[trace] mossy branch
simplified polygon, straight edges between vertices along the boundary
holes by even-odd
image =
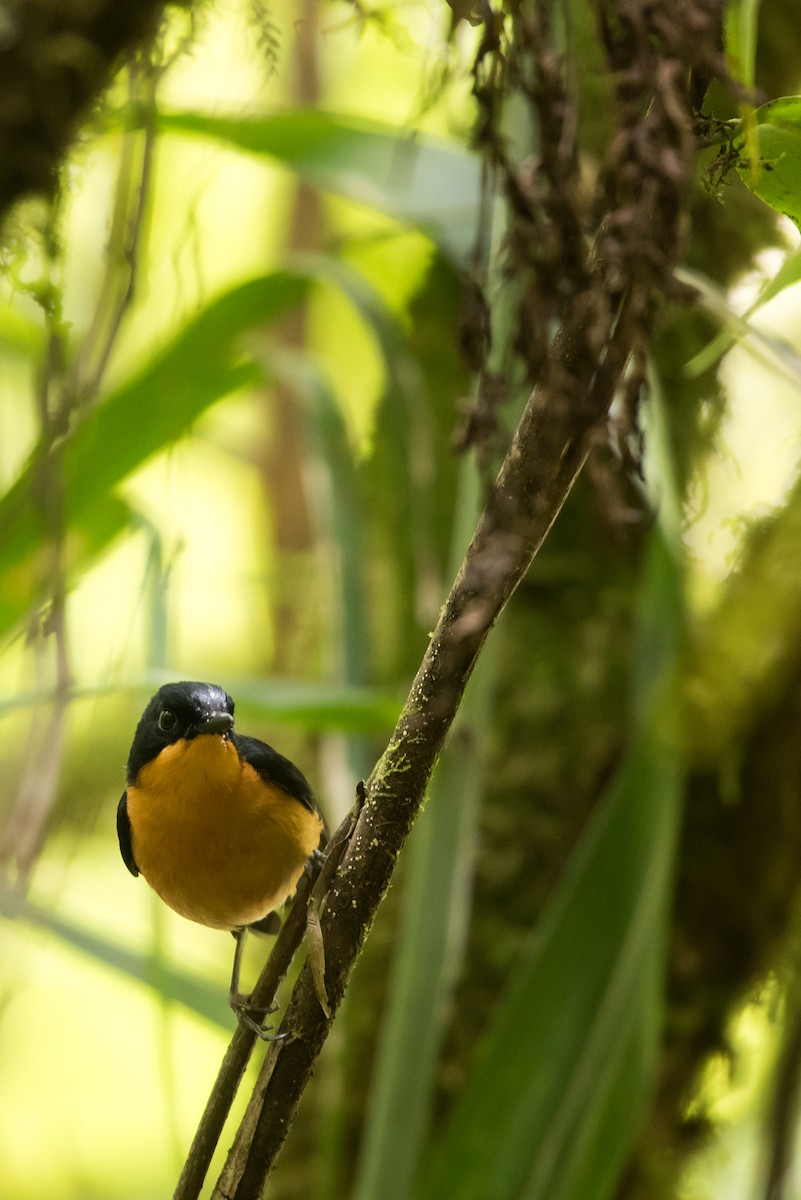
[[[135,52],[155,34],[168,0],[99,0],[88,4],[81,0],[12,0],[4,6],[4,23],[0,57],[0,221],[18,199],[32,193],[52,193],[63,159],[89,109],[108,84],[123,54]]]

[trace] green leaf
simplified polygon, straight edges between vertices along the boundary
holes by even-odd
[[[369,640],[365,633],[368,623],[365,594],[365,556],[362,542],[364,508],[351,441],[343,414],[328,378],[310,356],[301,352],[284,350],[273,356],[273,371],[302,402],[308,446],[319,460],[321,470],[330,476],[327,501],[315,510],[319,539],[336,547],[338,594],[335,622],[339,630],[339,650],[334,668],[335,676],[344,681],[355,695],[368,676]],[[351,737],[347,753],[357,779],[366,774],[371,764],[370,752],[360,738]],[[392,728],[380,718],[378,725],[367,719],[347,726],[353,735]],[[395,718],[401,706],[393,702]]]
[[[680,617],[677,570],[660,533],[652,541],[635,682],[635,736],[627,758],[575,854],[548,911],[526,947],[444,1137],[439,1139],[420,1193],[423,1200],[448,1196],[449,1200],[587,1200],[603,1200],[611,1193],[636,1134],[649,1093],[656,1056],[661,1012],[662,970],[681,788],[674,680]]]
[[[285,680],[231,680],[230,689],[237,699],[238,710],[272,720],[300,725],[311,730],[336,730],[352,733],[378,733],[392,730],[402,705],[397,698],[374,690],[345,684],[337,685],[312,684]]]
[[[365,495],[342,409],[327,377],[312,357],[296,350],[281,348],[272,350],[271,370],[302,400],[310,445],[315,449],[331,479],[331,499],[322,518],[326,522],[325,537],[331,536],[338,548],[340,585],[341,673],[350,684],[360,684],[367,676],[368,643],[364,593],[365,551],[364,547]],[[307,270],[318,282],[331,284],[348,300],[375,339],[382,356],[387,376],[386,394],[395,397],[403,409],[420,390],[419,371],[398,318],[364,277],[337,258],[319,255],[300,255],[292,260],[297,269]],[[371,764],[361,761],[358,774],[362,774]]]
[[[69,511],[79,513],[101,500],[108,491],[152,455],[183,435],[196,418],[218,399],[243,386],[257,383],[262,377],[262,369],[244,345],[245,332],[283,315],[304,300],[313,281],[306,274],[280,271],[247,282],[222,295],[185,326],[173,341],[131,380],[112,393],[106,402],[89,414],[65,445],[64,465]]]
[[[700,351],[685,365],[685,374],[690,378],[696,378],[709,369],[738,341],[753,329],[744,325],[760,308],[783,291],[801,281],[801,246],[790,252],[775,276],[764,285],[757,298],[747,310],[742,318],[735,318],[725,327]]]
[[[748,88],[753,88],[755,81],[756,54],[759,11],[762,0],[737,0],[726,7],[725,17],[727,54],[732,63],[735,76]]]
[[[739,174],[747,186],[774,210],[786,216],[801,229],[801,96],[779,98],[758,108],[754,114],[755,125],[748,140],[750,157],[738,167]]]
[[[0,308],[0,349],[3,353],[29,360],[38,355],[41,351],[44,340],[43,328],[34,321],[24,316],[9,305]]]
[[[481,167],[477,158],[455,143],[405,133],[396,126],[310,109],[302,109],[251,117],[224,117],[188,112],[160,115],[160,131],[193,134],[214,138],[246,153],[277,160],[312,184],[378,210],[424,230],[461,260],[472,248],[478,214]]]
[[[686,268],[679,268],[676,276],[683,282],[697,290],[699,302],[713,318],[721,322],[725,332],[730,333],[732,338],[747,349],[755,358],[796,388],[801,387],[801,356],[792,344],[780,337],[766,332],[732,309],[724,292],[708,277]],[[704,357],[711,347],[707,347],[700,358],[700,366],[703,370],[714,361]],[[691,374],[698,372],[699,363],[692,359],[685,369]]]
[[[53,936],[92,959],[101,963],[155,989],[165,998],[182,1004],[218,1027],[231,1030],[233,1020],[227,1005],[225,987],[211,984],[197,977],[166,966],[156,957],[130,951],[95,932],[7,889],[0,887],[0,914],[10,920],[23,920],[45,930]]]
[[[765,284],[757,299],[748,311],[749,315],[785,290],[801,281],[801,246],[789,253],[774,277]]]
[[[124,527],[120,505],[110,494],[112,489],[145,460],[185,433],[194,420],[217,400],[236,389],[261,380],[264,370],[244,346],[244,335],[254,327],[281,316],[305,297],[312,281],[308,273],[281,271],[245,283],[220,296],[191,321],[135,376],[112,392],[103,404],[91,410],[48,460],[34,459],[0,502],[0,636],[39,600],[43,584],[36,558],[50,534],[41,500],[42,488],[50,483],[64,496],[62,517],[67,531],[68,569],[76,572]]]
[[[357,1200],[404,1200],[411,1195],[429,1122],[448,1003],[458,972],[469,909],[470,879],[469,868],[482,784],[482,772],[476,758],[473,722],[468,719],[453,730],[449,749],[439,764],[425,811],[415,827],[408,850],[408,869],[400,928],[396,936],[387,1002],[367,1108],[362,1150],[354,1195]],[[481,688],[484,657],[470,686]]]
[[[16,530],[17,542],[6,541],[4,532],[0,533],[0,638],[15,629],[34,607],[45,601],[45,578],[42,573],[40,559],[43,538],[39,526],[40,518],[36,512],[29,512],[9,521],[9,533]],[[136,517],[128,505],[118,496],[108,495],[102,503],[84,512],[70,525],[64,549],[63,567],[69,583],[93,563],[111,543],[136,521]],[[0,503],[0,515],[8,512],[4,499]],[[22,498],[22,494],[15,489],[7,495]]]
[[[294,724],[306,729],[366,733],[385,732],[393,728],[400,710],[400,701],[387,693],[350,685],[328,685],[262,677],[258,679],[226,679],[225,683],[237,702],[237,713],[281,723]],[[74,686],[68,693],[69,701],[79,701],[113,694],[138,692],[147,697],[162,685],[179,677],[175,668],[147,671],[143,676],[114,683]],[[29,690],[0,700],[0,715],[50,702],[57,698],[54,690]]]

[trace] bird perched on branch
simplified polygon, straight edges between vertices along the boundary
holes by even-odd
[[[164,685],[148,703],[136,729],[127,764],[127,787],[118,805],[117,826],[122,859],[134,877],[141,873],[160,898],[182,916],[212,928],[231,931],[237,939],[228,1001],[240,1020],[265,1037],[265,1029],[250,1016],[247,998],[239,993],[239,973],[245,931],[276,932],[280,924],[276,911],[292,894],[310,857],[318,853],[324,826],[308,782],[296,766],[266,743],[234,731],[234,700],[221,688],[213,684],[181,681]]]

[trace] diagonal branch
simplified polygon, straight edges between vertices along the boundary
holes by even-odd
[[[654,293],[670,290],[686,224],[695,151],[689,97],[691,68],[715,63],[718,0],[597,0],[606,53],[617,84],[618,125],[596,193],[594,210],[602,214],[592,252],[570,280],[571,294],[559,333],[548,346],[542,368],[388,746],[366,784],[363,805],[351,841],[329,891],[321,925],[327,959],[325,983],[333,1015],[424,797],[426,786],[483,644],[552,526],[586,458],[593,431],[605,420],[632,356],[643,356]],[[215,1200],[257,1200],[280,1149],[332,1022],[322,1011],[308,963],[298,978],[281,1030],[287,1039],[272,1045],[214,1195]]]
[[[328,895],[322,926],[326,951],[326,984],[332,1012],[336,1012],[352,969],[422,800],[428,780],[484,641],[552,526],[586,458],[587,433],[608,408],[620,376],[605,373],[603,390],[592,386],[596,358],[573,352],[584,340],[578,327],[563,338],[563,350],[552,378],[532,395],[389,744],[366,785],[364,806],[339,872]],[[238,1136],[214,1195],[215,1200],[254,1200],[259,1197],[331,1024],[321,1009],[308,963],[300,975],[281,1029],[290,1035],[268,1055]],[[625,355],[612,351],[616,341],[610,313],[609,354],[622,364]]]
[[[223,1059],[216,1080],[195,1134],[172,1200],[198,1200],[206,1174],[255,1043],[257,1034],[240,1022]],[[251,995],[251,1003],[257,1008],[269,1009],[274,1004],[279,987],[303,938],[306,920],[306,908],[311,890],[312,879],[304,874],[298,887],[295,901],[282,926],[269,958]]]

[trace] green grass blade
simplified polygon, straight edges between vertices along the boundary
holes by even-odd
[[[243,152],[276,160],[314,185],[366,205],[428,232],[438,243],[462,260],[472,247],[478,212],[480,169],[478,159],[456,143],[408,135],[398,127],[317,110],[303,109],[250,117],[228,117],[189,112],[160,115],[158,128],[163,132],[201,135],[221,141]]]
[[[494,645],[481,660],[464,701],[466,708],[432,784],[429,802],[415,829],[410,843],[403,915],[393,962],[388,1001],[371,1093],[355,1195],[356,1200],[403,1200],[412,1195],[428,1128],[448,1003],[458,975],[469,911],[470,867],[482,787],[480,720],[486,712],[494,678]]]
[[[314,507],[318,541],[335,555],[335,573],[338,598],[333,611],[338,652],[332,666],[333,687],[359,694],[369,676],[370,628],[365,594],[364,501],[357,471],[354,450],[342,411],[328,379],[308,355],[283,353],[274,360],[273,368],[302,401],[305,427],[312,453],[318,458],[320,469],[330,480],[325,500]],[[365,735],[378,729],[368,723],[349,726],[348,755],[354,781],[366,775],[371,763],[371,751]]]
[[[732,310],[725,295],[711,279],[697,272],[681,267],[676,273],[680,281],[695,289],[698,294],[698,303],[731,334],[731,338],[746,348],[755,358],[796,388],[801,387],[801,356],[793,345],[781,337],[766,332]],[[686,369],[691,376],[712,365],[714,359],[706,356],[708,347],[701,354],[700,363],[693,359]],[[714,346],[712,354],[719,348]]]

